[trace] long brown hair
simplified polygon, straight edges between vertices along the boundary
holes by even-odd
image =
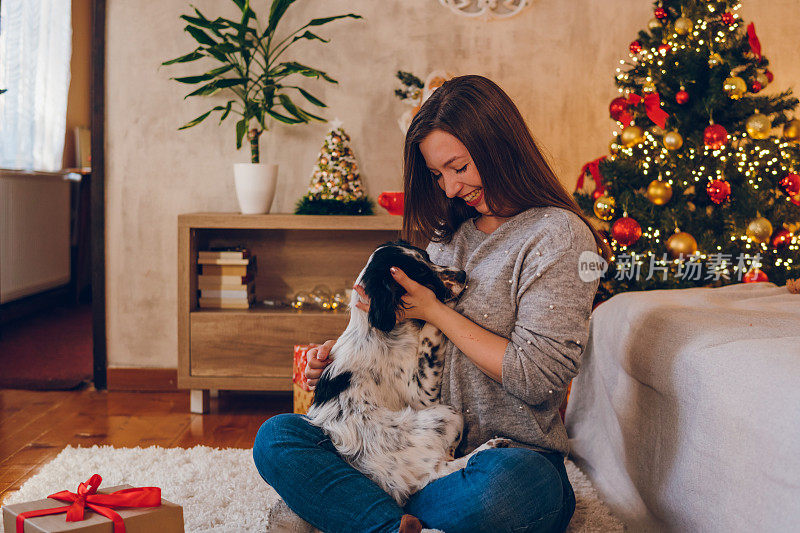
[[[509,96],[494,82],[480,75],[467,75],[454,78],[441,85],[423,104],[412,120],[405,139],[404,158],[404,193],[405,199],[403,237],[413,242],[450,242],[455,231],[465,220],[479,215],[476,209],[461,201],[449,199],[433,179],[419,148],[419,144],[435,128],[455,136],[467,149],[481,177],[485,200],[491,212],[501,216],[511,216],[533,207],[556,206],[572,211],[584,221],[593,233],[601,255],[609,262],[612,255],[609,245],[584,215],[576,202],[560,182],[537,146],[521,114]]]

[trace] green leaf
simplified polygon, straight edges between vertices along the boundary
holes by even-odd
[[[247,128],[247,121],[243,118],[237,122],[236,126],[237,144],[237,149],[240,149],[242,145],[242,141],[246,132]]]
[[[301,64],[296,62],[285,62],[280,64],[274,69],[270,73],[271,76],[284,76],[293,73],[299,73],[304,76],[317,78],[322,77],[328,81],[334,83],[338,83],[337,81],[329,77],[326,73]]]
[[[214,33],[219,36],[221,36],[220,29],[225,29],[225,25],[209,20],[202,16],[198,17],[194,17],[187,15],[181,15],[180,18],[186,21],[195,26],[211,30]]]
[[[217,92],[221,89],[245,84],[248,78],[224,78],[215,80],[203,86],[191,93],[185,96],[184,99],[185,99],[191,96],[204,95],[211,95]]]
[[[203,74],[201,75],[191,76],[176,78],[170,78],[181,83],[192,84],[200,83],[201,82],[210,80],[215,77],[208,74]]]
[[[234,68],[235,65],[230,64],[210,70],[206,73],[201,75],[176,78],[171,78],[181,83],[194,84],[206,81],[211,80],[228,71]]]
[[[201,44],[208,45],[214,45],[218,43],[209,36],[202,30],[196,27],[188,25],[183,29],[190,33],[193,38]]]
[[[219,123],[221,124],[229,114],[231,110],[233,102],[235,101],[231,100],[229,101],[228,101],[220,118]],[[222,109],[220,105],[218,107],[214,109]]]
[[[337,19],[345,18],[350,17],[348,18],[362,19],[362,16],[350,13],[350,14],[343,15],[316,19],[311,20],[306,26],[317,26],[322,25]]]
[[[319,107],[328,107],[324,103],[303,89],[297,86],[298,91],[308,100],[313,104]]]
[[[243,85],[249,80],[246,78],[224,78],[218,80],[215,82],[218,88],[225,88],[232,87],[238,85]]]
[[[295,0],[273,0],[270,10],[268,25],[263,34],[262,38],[273,33],[283,15],[284,15],[286,11]]]
[[[309,113],[298,107],[291,101],[290,97],[284,94],[279,94],[278,97],[284,108],[290,113],[302,121],[308,123],[309,119],[314,119],[325,122],[325,119]]]
[[[300,123],[306,121],[291,118],[278,113],[268,108],[267,113],[275,119],[288,124],[295,124]]]
[[[300,39],[319,40],[326,43],[330,42],[330,40],[327,40],[309,31],[305,31],[303,35],[296,36],[292,39],[291,44]]]
[[[163,62],[162,65],[168,65],[176,63],[181,63],[193,61],[202,58],[206,55],[196,50],[192,52],[174,59]]]
[[[184,125],[177,129],[181,130],[189,128],[194,126],[200,123],[206,118],[210,115],[209,114],[214,110],[212,110],[203,114]]]

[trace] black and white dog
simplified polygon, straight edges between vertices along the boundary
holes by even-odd
[[[454,460],[453,453],[460,440],[463,423],[462,417],[452,407],[439,403],[443,363],[443,334],[434,326],[418,320],[395,320],[405,291],[391,276],[389,268],[395,265],[417,282],[431,289],[441,301],[453,305],[467,284],[465,271],[434,265],[426,252],[403,241],[383,244],[374,251],[358,278],[370,300],[368,314],[355,306],[360,296],[354,291],[349,305],[350,321],[345,331],[337,340],[331,351],[332,362],[323,372],[315,390],[315,399],[308,413],[310,422],[324,430],[339,453],[353,466],[378,484],[401,505],[414,493],[431,481],[463,468],[472,455],[484,449],[508,446],[507,439],[492,439],[467,456]]]

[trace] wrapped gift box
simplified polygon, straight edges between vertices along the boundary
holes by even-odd
[[[126,533],[184,533],[184,527],[182,507],[161,498],[161,506],[137,508],[113,508],[124,520]],[[24,521],[24,533],[78,532],[83,533],[113,533],[114,529],[112,520],[86,507],[84,519],[80,521],[67,522],[64,513],[29,518]],[[3,524],[6,533],[14,533],[16,529],[16,517],[23,512],[63,507],[69,503],[50,498],[3,506]],[[97,494],[106,494],[119,490],[132,488],[129,484],[98,489]]]
[[[293,372],[293,413],[306,414],[313,401],[314,395],[313,391],[309,390],[306,378],[304,372],[307,362],[307,353],[310,348],[317,346],[316,344],[310,344],[306,345],[294,345]]]

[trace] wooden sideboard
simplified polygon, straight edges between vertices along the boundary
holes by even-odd
[[[347,308],[331,311],[269,307],[261,303],[266,300],[290,301],[296,292],[324,284],[332,290],[351,287],[376,245],[398,238],[402,220],[399,216],[384,215],[362,216],[327,216],[280,214],[248,215],[221,213],[192,213],[178,216],[178,388],[191,389],[191,408],[193,412],[207,412],[210,390],[291,391],[293,346],[337,338],[348,324]],[[198,251],[217,246],[246,246],[256,258],[257,268],[255,279],[256,304],[249,309],[200,309],[198,303],[197,276],[199,272],[197,261]]]

